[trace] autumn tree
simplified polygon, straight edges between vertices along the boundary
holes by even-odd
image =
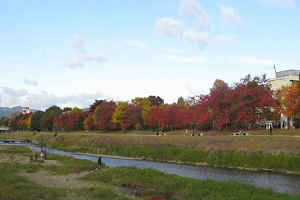
[[[142,107],[142,111],[143,125],[145,125],[146,125],[146,119],[148,114],[151,109],[151,105],[149,99],[147,98],[136,97],[136,98],[131,100],[131,102],[133,105]],[[143,128],[143,127],[142,125],[142,130]]]
[[[299,99],[300,93],[300,83],[298,82],[299,83],[294,83],[288,87],[287,93],[285,95],[285,107],[283,111],[283,113],[287,116],[288,120],[288,128],[290,128],[290,120],[292,117],[298,121],[300,117],[300,97]],[[296,122],[296,126],[298,127],[299,126]]]
[[[86,113],[82,112],[77,112],[73,113],[67,114],[66,119],[66,130],[71,131],[79,130],[83,130],[83,122],[86,116]]]
[[[61,131],[66,130],[66,123],[68,115],[69,114],[62,114],[58,116],[54,121],[54,126],[55,130]]]
[[[118,127],[120,124],[120,120],[122,117],[126,112],[128,105],[128,104],[129,103],[125,102],[120,101],[115,109],[115,111],[112,117],[112,122],[116,124]]]
[[[51,108],[46,109],[44,114],[41,120],[41,124],[43,129],[46,130],[51,130],[53,129],[53,125],[54,119],[62,113],[62,111],[60,107],[54,105],[54,106],[49,107]]]
[[[149,96],[148,99],[150,103],[150,105],[151,107],[163,105],[164,104],[164,100],[160,97],[158,96]]]
[[[112,121],[112,115],[114,114],[116,106],[117,106],[115,102],[111,101],[110,102],[104,101],[99,105],[96,107],[98,108],[96,108],[93,116],[96,128],[97,128],[100,130],[112,130],[116,128],[116,126]]]
[[[90,132],[93,127],[94,127],[94,123],[93,114],[89,114],[87,118],[86,117],[83,123],[84,129],[84,130]]]
[[[154,108],[150,110],[146,118],[146,124],[151,127],[155,127],[159,129],[163,129],[165,121],[164,118],[164,109],[160,107],[154,107]]]
[[[105,101],[106,100],[95,100],[95,102],[94,103],[90,105],[89,111],[93,113],[94,113],[95,109]]]
[[[22,113],[18,111],[15,111],[11,113],[9,117],[9,127],[12,129],[18,129],[18,121],[22,118],[23,114]]]
[[[142,116],[142,107],[140,106],[130,105],[129,104],[125,113],[124,113],[120,119],[120,124],[121,122],[122,129],[127,129],[131,130],[134,129],[139,130],[142,126],[143,121]]]

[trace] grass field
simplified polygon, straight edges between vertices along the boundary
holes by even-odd
[[[105,166],[98,172],[91,172],[91,169],[95,168],[96,164],[85,160],[78,160],[70,157],[47,154],[47,160],[41,160],[41,159],[30,161],[29,156],[37,153],[24,147],[8,146],[0,146],[0,199],[4,199],[8,200],[15,199],[103,199],[154,199],[158,200],[167,199],[255,199],[279,199],[299,199],[300,195],[278,194],[269,189],[263,189],[243,184],[232,182],[220,182],[209,180],[198,180],[187,178],[183,178],[176,175],[169,175],[150,169],[139,169],[132,167],[127,167],[109,168]]]
[[[99,154],[123,156],[151,160],[182,162],[194,164],[203,163],[214,166],[241,168],[268,169],[276,171],[285,171],[300,172],[300,141],[299,130],[273,130],[274,136],[269,136],[268,130],[255,130],[249,131],[250,136],[232,136],[232,132],[216,131],[205,132],[203,137],[198,136],[192,137],[189,135],[183,134],[178,131],[168,132],[166,136],[156,136],[155,132],[145,131],[102,133],[95,132],[89,133],[80,132],[72,133],[66,133],[60,132],[56,133],[40,133],[34,134],[31,132],[22,132],[18,134],[18,138],[28,139],[38,142],[44,142],[53,148],[75,152]],[[7,133],[1,135],[0,138],[9,138],[16,137],[16,134]]]

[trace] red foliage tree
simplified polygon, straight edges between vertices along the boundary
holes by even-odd
[[[146,124],[151,127],[159,126],[159,127],[161,130],[164,126],[164,109],[160,107],[154,107],[154,108],[150,110],[146,119]]]
[[[120,118],[120,121],[122,129],[131,129],[131,130],[135,128],[136,129],[140,128],[143,122],[142,113],[142,109],[144,109],[140,106],[130,105],[128,105],[126,113]]]
[[[100,130],[111,130],[116,129],[116,125],[112,122],[112,115],[114,114],[116,106],[117,106],[115,102],[111,101],[110,102],[104,101],[95,109],[94,116],[94,120],[96,127]]]

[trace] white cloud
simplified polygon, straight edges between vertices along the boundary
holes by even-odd
[[[230,45],[234,44],[235,40],[235,38],[236,37],[232,36],[219,35],[217,39],[218,41],[218,46],[219,48],[223,48]]]
[[[73,36],[73,41],[72,42],[73,46],[81,50],[82,50],[82,48],[84,44],[84,39],[81,35],[75,34],[74,38]]]
[[[207,44],[207,43],[210,38],[210,34],[208,33],[199,33],[194,31],[188,30],[184,32],[183,37],[185,39],[192,43],[196,43],[199,47],[200,48],[204,48]]]
[[[156,21],[155,26],[156,31],[160,33],[164,33],[169,35],[170,36],[181,36],[185,29],[184,25],[179,21],[176,20],[172,18],[166,17],[165,17]]]
[[[211,19],[211,18],[199,4],[194,0],[182,0],[180,7],[180,10],[183,15],[188,19],[193,21],[195,24],[196,29],[200,30],[201,31],[209,28],[212,26]]]
[[[23,82],[28,85],[37,86],[38,84],[36,80],[34,80],[24,79]]]
[[[203,32],[203,30],[208,29],[212,25],[210,16],[206,13],[204,9],[194,0],[182,0],[180,7],[180,12],[194,25],[194,29],[186,29],[183,23],[179,21],[169,17],[164,17],[160,19],[155,22],[155,27],[156,31],[160,33],[164,33],[170,36],[176,36],[184,39],[202,48],[206,47],[207,43],[210,38],[210,33],[206,32]]]
[[[294,7],[294,0],[256,0],[261,4],[267,6],[278,6],[282,8],[290,8]]]
[[[0,96],[2,96],[1,101],[1,105],[9,107],[18,106],[27,106],[34,109],[39,109],[44,110],[48,108],[53,105],[57,105],[61,107],[69,106],[72,107],[76,106],[82,108],[87,108],[97,99],[105,99],[109,100],[116,99],[109,96],[101,92],[97,92],[92,94],[88,94],[82,93],[74,95],[58,96],[53,95],[46,93],[48,92],[43,91],[39,94],[27,93],[27,90],[18,90],[11,88],[2,87],[3,95],[0,90]],[[16,94],[21,91],[21,94]]]
[[[85,54],[81,56],[80,56],[82,60],[91,61],[93,61],[94,60],[99,62],[104,61],[105,58],[104,55],[101,54],[97,52],[90,52],[92,53]]]
[[[206,57],[192,57],[182,56],[166,55],[168,56],[164,56],[165,59],[169,61],[180,62],[205,62],[208,61],[204,58]]]
[[[146,47],[147,46],[143,43],[139,41],[135,40],[126,40],[125,43],[130,46],[142,49],[145,49]]]
[[[81,55],[71,57],[67,59],[66,60],[65,64],[69,67],[72,68],[79,67],[83,67],[85,61],[96,61],[101,62],[105,60],[105,56],[97,52],[92,52],[90,53],[89,53]]]
[[[228,6],[221,6],[221,17],[224,22],[227,23],[236,25],[239,29],[242,29],[244,25],[244,21],[239,15],[235,13],[235,11],[232,7]]]
[[[8,87],[1,87],[3,94],[8,96],[10,97],[17,98],[22,97],[28,94],[28,92],[24,89],[16,89]]]
[[[82,67],[83,65],[82,58],[81,60],[80,56],[74,56],[72,57],[71,57],[67,59],[66,60],[65,64],[69,67],[73,68],[78,67]]]

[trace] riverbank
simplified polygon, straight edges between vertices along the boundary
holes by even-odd
[[[70,157],[53,155],[48,153],[46,161],[41,159],[30,161],[29,156],[37,153],[24,147],[10,146],[0,146],[0,199],[95,199],[161,199],[255,199],[300,199],[299,195],[280,194],[276,193],[269,189],[258,188],[244,184],[229,182],[221,182],[209,180],[198,180],[187,178],[183,178],[176,175],[168,175],[152,169],[139,169],[132,167],[120,167],[112,168],[104,166],[99,172],[91,172],[98,164],[85,160],[78,160]],[[13,188],[18,188],[17,192]],[[8,160],[3,158],[9,158]]]
[[[175,135],[159,136],[147,134],[135,134],[129,133],[125,134],[107,133],[98,134],[74,133],[38,133],[35,135],[29,132],[27,133],[19,133],[18,137],[32,140],[38,142],[44,142],[53,148],[67,151],[91,154],[97,154],[147,160],[182,163],[189,164],[231,168],[246,170],[258,170],[288,173],[299,174],[300,170],[300,138],[294,135],[273,137],[260,135],[246,136],[212,136],[194,137],[182,135]],[[10,134],[5,134],[2,136],[13,136]]]

